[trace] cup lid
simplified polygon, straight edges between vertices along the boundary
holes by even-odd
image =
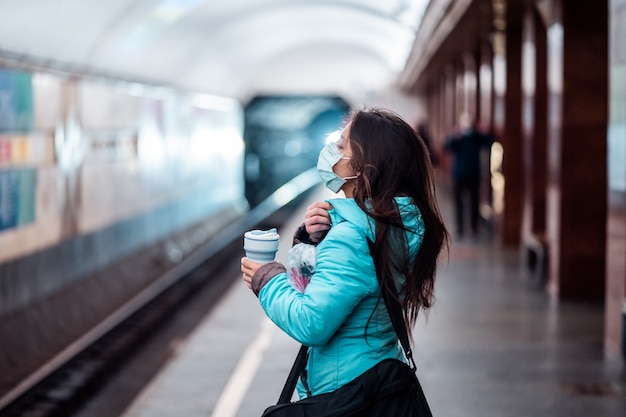
[[[279,235],[277,232],[276,228],[272,228],[268,230],[252,230],[245,233],[243,237],[259,240],[275,240],[279,239]]]

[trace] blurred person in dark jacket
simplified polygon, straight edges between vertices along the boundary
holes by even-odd
[[[477,120],[471,122],[468,114],[462,114],[459,123],[459,131],[447,138],[444,149],[453,155],[452,171],[453,191],[455,206],[456,234],[460,238],[464,237],[464,221],[466,209],[466,194],[469,198],[469,204],[470,224],[474,239],[478,236],[481,175],[482,171],[481,162],[481,151],[491,146],[494,141],[493,136],[480,129]]]

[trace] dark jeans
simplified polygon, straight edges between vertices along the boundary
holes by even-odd
[[[464,221],[466,206],[465,195],[469,193],[469,203],[470,223],[473,234],[476,236],[478,232],[479,207],[480,178],[463,178],[454,180],[454,195],[456,214],[456,218],[457,234],[462,237],[464,233]]]

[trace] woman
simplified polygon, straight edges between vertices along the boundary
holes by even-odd
[[[310,347],[306,370],[298,385],[299,398],[330,392],[349,382],[385,358],[405,359],[383,301],[373,257],[379,267],[383,290],[393,284],[398,289],[409,334],[420,310],[429,308],[433,301],[434,280],[438,256],[448,237],[437,205],[433,175],[428,149],[413,129],[395,113],[380,109],[366,109],[353,112],[337,143],[328,143],[319,155],[318,170],[327,187],[336,192],[342,190],[346,197],[316,203],[307,208],[304,223],[296,233],[294,241],[317,244],[315,271],[303,294],[290,285],[284,266],[277,262],[261,265],[242,257],[243,279],[259,298],[262,307],[272,321],[293,338]],[[371,254],[368,239],[374,243]]]

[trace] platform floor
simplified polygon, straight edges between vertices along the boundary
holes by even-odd
[[[521,267],[520,252],[503,250],[484,237],[478,242],[453,241],[448,258],[441,265],[436,284],[436,303],[427,316],[423,314],[414,331],[416,359],[420,378],[435,417],[626,417],[626,372],[620,359],[605,354],[602,343],[604,310],[602,306],[555,301],[535,286],[527,270]],[[237,275],[234,285],[191,337],[180,345],[173,359],[124,413],[122,417],[258,417],[266,407],[276,401],[299,346],[266,319],[255,297]],[[279,231],[282,237],[279,259],[287,253],[293,228],[303,219],[297,216]],[[452,219],[448,195],[443,188],[440,192],[442,210],[447,221]],[[311,202],[331,195],[321,189],[303,204],[301,211]]]

